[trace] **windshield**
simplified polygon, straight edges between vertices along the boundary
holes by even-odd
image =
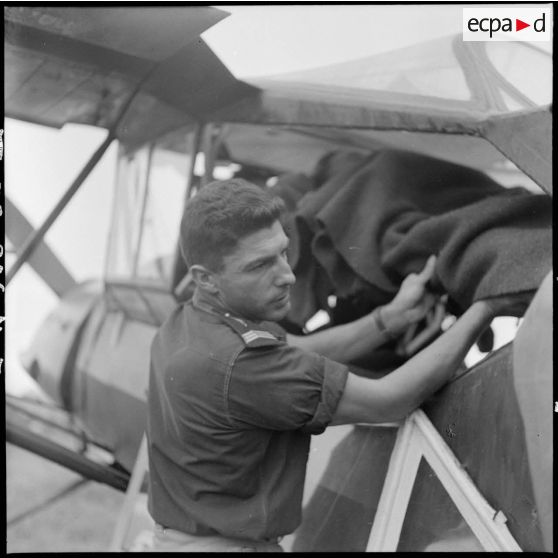
[[[169,286],[180,220],[185,199],[191,156],[189,146],[193,135],[183,130],[173,134],[173,141],[164,138],[149,146],[130,152],[120,151],[113,208],[113,215],[108,250],[106,276],[107,280],[143,280]]]

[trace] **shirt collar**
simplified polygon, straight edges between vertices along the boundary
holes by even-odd
[[[220,317],[226,321],[234,320],[240,324],[245,328],[255,328],[259,330],[263,329],[273,333],[279,339],[285,340],[285,331],[280,325],[273,322],[253,322],[233,314],[215,297],[196,287],[192,299],[193,306],[212,315]]]
[[[221,301],[207,293],[200,288],[196,287],[193,295],[192,302],[195,307],[208,313],[235,319],[246,325],[248,321],[231,313],[222,303]]]

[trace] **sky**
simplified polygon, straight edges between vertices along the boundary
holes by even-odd
[[[462,5],[433,4],[429,5],[313,5],[218,6],[232,14],[203,34],[203,38],[238,78],[270,75],[332,64],[410,45],[422,41],[461,32],[462,26]],[[104,130],[82,125],[68,125],[58,130],[7,119],[4,124],[5,166],[6,193],[35,226],[39,225],[105,136]],[[103,268],[112,197],[117,147],[113,144],[69,206],[47,236],[47,240],[60,258],[78,280],[100,276]],[[36,329],[56,303],[56,299],[28,267],[24,267],[6,290],[6,333],[8,370],[12,369],[12,379],[18,374],[17,354],[28,346]],[[8,268],[14,256],[7,253],[6,260]]]
[[[204,33],[203,37],[237,77],[252,77],[299,70],[346,61],[410,45],[422,41],[460,32],[462,24],[462,6],[444,5],[351,5],[332,5],[230,6],[218,6],[232,15]]]
[[[413,4],[402,2],[392,5],[346,5],[340,4],[237,6],[221,5],[217,7],[232,14],[201,35],[237,77],[253,77],[300,70],[351,60],[412,45],[419,42],[462,32],[462,18],[463,8],[472,4],[449,4],[438,2],[427,4]],[[551,48],[551,42],[536,44],[543,48]],[[487,7],[491,4],[477,3],[477,7]],[[505,8],[507,4],[500,4],[497,8]]]
[[[24,214],[33,226],[39,226],[106,135],[104,130],[78,125],[69,125],[60,130],[8,119],[4,121],[5,194]],[[47,242],[78,281],[100,276],[104,265],[104,254],[109,222],[117,147],[114,143],[47,234]],[[24,265],[6,289],[5,353],[6,389],[15,393],[25,392],[31,385],[21,371],[18,355],[27,348],[36,330],[59,300],[28,265]],[[16,257],[12,254],[5,253],[7,270]]]

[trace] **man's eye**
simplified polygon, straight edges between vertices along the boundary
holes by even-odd
[[[267,264],[267,262],[261,262],[256,264],[250,268],[251,271],[255,271],[260,270],[265,268]]]

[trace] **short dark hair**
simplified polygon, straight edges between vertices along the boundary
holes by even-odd
[[[240,239],[263,228],[271,227],[276,221],[280,220],[284,210],[284,202],[265,189],[250,183],[243,179],[234,178],[229,180],[212,182],[201,188],[197,194],[186,204],[180,227],[180,247],[188,267],[199,263],[217,272],[222,269],[224,256],[233,251]]]

